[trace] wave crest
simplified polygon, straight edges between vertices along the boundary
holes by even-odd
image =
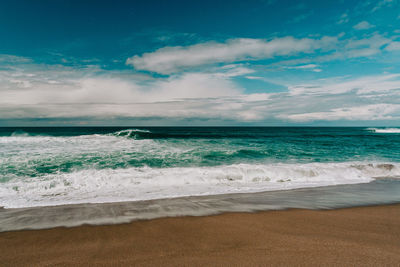
[[[125,129],[127,130],[123,130],[115,132],[112,135],[119,137],[124,137],[137,139],[141,137],[142,134],[150,134],[151,132],[152,131],[141,129]]]

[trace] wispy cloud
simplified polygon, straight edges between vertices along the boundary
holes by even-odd
[[[183,69],[193,67],[214,63],[229,63],[244,60],[257,60],[280,56],[294,55],[300,53],[310,53],[319,49],[331,49],[337,41],[337,37],[323,37],[319,39],[304,38],[300,39],[290,37],[277,38],[270,40],[244,38],[230,39],[223,43],[213,42],[209,42],[183,47],[165,47],[150,53],[145,53],[140,56],[136,55],[127,59],[127,64],[134,66],[138,70],[145,70],[165,74],[173,73]]]
[[[380,9],[384,7],[388,7],[395,3],[397,1],[395,0],[379,0],[381,1],[377,1],[376,5],[373,7],[371,11],[372,13],[375,12]],[[374,0],[373,2],[375,2]]]
[[[305,65],[291,66],[285,67],[288,69],[294,69],[307,70],[311,70],[315,72],[320,72],[323,70],[318,66],[320,65],[312,64],[307,64]]]
[[[327,121],[350,120],[362,120],[366,121],[381,120],[388,120],[396,118],[396,119],[400,118],[399,112],[400,110],[400,105],[388,104],[374,104],[370,105],[363,105],[354,107],[342,108],[335,108],[329,111],[323,112],[315,112],[295,114],[290,115],[286,116],[281,116],[290,120],[299,122],[316,121],[320,121],[322,120]],[[394,113],[398,114],[394,117],[393,115]]]
[[[301,14],[292,18],[289,22],[290,23],[298,23],[308,18],[314,14],[314,12],[312,9],[311,11]]]
[[[338,24],[344,24],[348,22],[349,22],[349,17],[348,13],[343,13],[340,17],[337,23]]]
[[[347,39],[341,40],[333,53],[328,54],[320,56],[316,56],[314,60],[316,62],[327,62],[337,60],[344,60],[358,58],[368,58],[380,54],[387,49],[385,48],[394,42],[392,39],[388,38],[377,32],[371,33],[373,34],[366,35],[362,38],[357,38],[355,37]]]
[[[400,43],[398,40],[397,42],[393,42],[389,44],[389,45],[385,47],[385,50],[390,51],[396,51],[400,50]]]
[[[356,78],[338,79],[336,78],[326,79],[322,81],[316,81],[302,85],[297,85],[289,86],[289,90],[291,95],[302,95],[307,94],[318,95],[341,94],[350,92],[354,92],[361,97],[361,96],[365,94],[390,92],[396,90],[400,90],[400,74],[388,74],[384,75],[376,75]]]
[[[263,39],[230,39],[223,43],[215,42],[207,42],[188,46],[170,47],[161,48],[153,52],[145,53],[141,55],[136,55],[127,59],[126,63],[133,66],[137,70],[149,71],[167,75],[184,71],[192,71],[193,69],[213,64],[246,62],[269,59],[275,60],[270,64],[280,64],[279,61],[283,64],[287,64],[291,61],[294,66],[289,66],[285,69],[306,69],[297,65],[312,62],[327,62],[337,60],[343,60],[355,58],[368,58],[380,54],[384,51],[391,51],[398,50],[398,43],[384,34],[377,32],[372,32],[359,37],[343,38],[342,33],[335,37],[327,36],[317,39],[307,38],[299,39],[291,37],[276,38],[268,41]],[[373,26],[369,24],[367,25],[361,22],[357,29],[365,29]],[[307,68],[319,73],[322,68]]]

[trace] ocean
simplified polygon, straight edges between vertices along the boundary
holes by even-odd
[[[0,205],[6,209],[86,203],[103,203],[163,199],[190,196],[201,196],[240,193],[249,193],[340,185],[371,183],[379,179],[400,179],[400,128],[300,127],[105,127],[81,127],[23,128],[0,128]]]

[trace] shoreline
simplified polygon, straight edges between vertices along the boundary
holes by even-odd
[[[7,266],[78,265],[136,265],[140,266],[161,265],[167,266],[188,265],[202,265],[212,263],[219,266],[238,265],[337,265],[385,265],[396,266],[400,260],[400,229],[398,225],[400,218],[400,204],[348,208],[331,210],[317,210],[295,209],[249,213],[235,212],[216,215],[194,217],[190,216],[136,221],[117,225],[81,226],[69,228],[63,227],[41,230],[25,230],[0,233],[0,260]]]
[[[122,202],[91,204],[82,204],[26,208],[8,209],[0,209],[0,232],[30,229],[47,229],[57,227],[73,227],[86,224],[91,225],[105,225],[127,223],[138,220],[143,220],[167,217],[196,216],[203,216],[235,212],[248,212],[274,210],[299,209],[324,210],[353,207],[381,205],[400,203],[400,179],[380,179],[367,183],[307,188],[277,191],[269,191],[254,193],[243,193],[186,197],[130,202]]]

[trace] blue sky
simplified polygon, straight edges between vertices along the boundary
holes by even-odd
[[[289,125],[400,126],[400,0],[353,1],[276,1],[272,0],[242,1],[15,1],[0,2],[0,126],[94,125]]]

